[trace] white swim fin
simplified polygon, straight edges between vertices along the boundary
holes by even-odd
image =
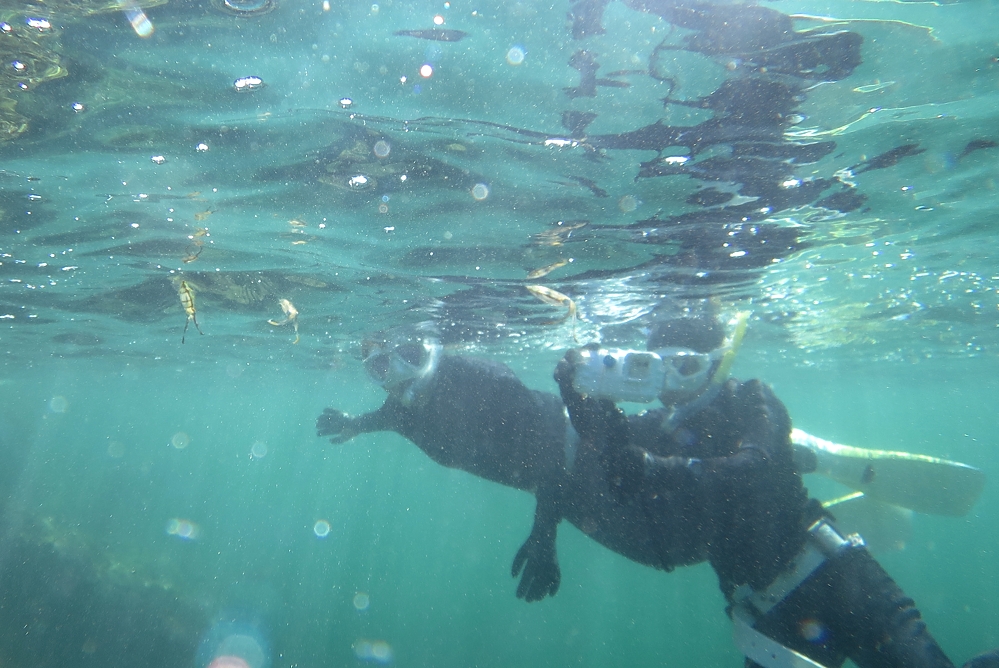
[[[899,506],[882,502],[866,496],[860,492],[854,492],[845,496],[823,503],[823,507],[834,516],[836,528],[843,534],[859,533],[864,539],[869,549],[875,553],[881,553],[902,550],[911,539],[913,527],[913,511]]]
[[[811,435],[799,429],[792,429],[791,439],[796,449],[804,449],[801,459],[814,458],[816,472],[835,480],[874,499],[924,513],[952,516],[962,516],[968,513],[979,497],[985,482],[985,474],[979,469],[960,463],[918,454],[867,449],[834,443]]]

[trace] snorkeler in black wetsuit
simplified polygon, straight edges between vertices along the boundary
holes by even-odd
[[[709,560],[715,569],[745,643],[796,651],[826,666],[839,666],[847,656],[862,666],[952,666],[927,631],[912,603],[863,547],[837,534],[817,503],[808,499],[789,445],[790,420],[782,403],[760,381],[739,382],[725,377],[737,343],[717,323],[706,327],[690,318],[660,327],[649,343],[677,363],[673,394],[660,394],[668,406],[628,418],[609,400],[583,396],[573,387],[580,354],[572,350],[555,371],[563,398],[526,388],[506,366],[485,360],[444,354],[435,339],[426,336],[369,342],[364,353],[367,373],[390,393],[381,409],[355,418],[330,408],[316,421],[318,434],[340,444],[364,432],[391,430],[407,437],[437,462],[537,495],[535,526],[514,559],[513,576],[523,572],[516,595],[530,601],[556,594],[561,579],[555,549],[557,527],[563,517],[605,546],[633,560],[664,570]],[[973,668],[999,667],[999,656],[977,658]],[[809,665],[761,662],[763,666]]]
[[[747,666],[800,666],[835,667],[849,658],[861,667],[948,668],[954,666],[932,638],[913,603],[868,552],[859,536],[841,537],[819,503],[808,498],[790,440],[791,422],[785,407],[767,386],[756,380],[741,382],[727,377],[727,358],[734,354],[741,332],[726,338],[724,327],[713,318],[683,318],[659,324],[647,345],[661,354],[667,374],[659,394],[664,407],[627,418],[610,399],[584,395],[578,388],[577,375],[585,364],[579,351],[570,351],[558,366],[555,377],[574,426],[584,443],[598,444],[615,495],[640,505],[648,524],[655,527],[665,555],[682,545],[683,555],[702,549],[716,572],[734,622],[736,643],[747,656]],[[999,655],[995,651],[968,662],[976,668],[999,665]]]
[[[337,409],[326,409],[317,421],[317,434],[339,445],[362,433],[393,430],[410,440],[435,461],[511,487],[533,492],[538,500],[533,532],[515,556],[513,574],[521,576],[516,595],[531,602],[556,593],[561,582],[555,544],[557,526],[563,518],[608,548],[638,562],[661,569],[705,560],[700,551],[666,562],[655,534],[658,528],[647,523],[635,502],[611,494],[603,461],[597,452],[580,446],[559,396],[527,388],[507,366],[483,359],[444,354],[433,336],[400,334],[364,344],[365,367],[370,377],[390,393],[378,410],[354,418]]]

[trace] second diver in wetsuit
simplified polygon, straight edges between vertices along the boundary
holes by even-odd
[[[639,506],[648,525],[654,527],[664,562],[684,563],[694,554],[702,553],[715,569],[735,626],[735,638],[749,665],[776,668],[787,666],[839,667],[848,657],[862,668],[949,668],[953,666],[928,631],[913,602],[872,557],[859,536],[843,537],[817,501],[809,499],[790,439],[791,421],[785,407],[768,386],[757,380],[741,382],[727,376],[745,324],[744,316],[725,324],[712,315],[677,318],[655,326],[646,345],[662,362],[658,395],[664,406],[628,418],[598,387],[601,365],[612,367],[621,361],[589,349],[569,351],[554,373],[573,425],[584,443],[601,452],[612,493]],[[993,652],[967,664],[976,668],[999,665],[999,655]]]

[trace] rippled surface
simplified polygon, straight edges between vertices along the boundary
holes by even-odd
[[[329,343],[349,347],[366,331],[407,321],[436,320],[460,343],[539,337],[566,346],[568,331],[551,331],[552,311],[523,288],[540,282],[575,299],[586,335],[695,295],[715,294],[750,305],[776,336],[810,352],[862,341],[878,357],[981,353],[993,341],[997,312],[986,242],[994,176],[995,57],[986,38],[966,25],[992,18],[969,5],[857,4],[829,7],[649,6],[578,5],[574,32],[560,8],[507,3],[476,9],[409,5],[324,7],[287,3],[264,15],[239,16],[207,4],[179,3],[148,11],[156,32],[146,40],[134,34],[123,13],[52,12],[47,30],[26,26],[30,12],[10,15],[7,24],[46,43],[65,74],[54,82],[23,76],[27,90],[6,90],[28,129],[2,144],[2,312],[9,344],[39,346],[52,355],[169,354],[185,318],[177,292],[181,276],[191,284],[208,336],[195,345],[251,358],[278,342],[266,319],[280,314],[278,299],[289,298],[300,310],[304,346],[318,363]],[[715,25],[726,16],[762,27],[758,32]],[[438,41],[444,28],[467,32],[459,41]],[[263,83],[237,91],[234,81],[257,76]],[[916,325],[929,339],[913,348],[909,334]],[[8,38],[3,46],[16,58],[23,43]]]
[[[704,296],[753,313],[746,350],[735,371],[774,382],[797,422],[858,446],[910,448],[989,467],[999,310],[993,229],[999,135],[995,4],[786,0],[766,5],[586,0],[560,3],[185,1],[127,3],[63,0],[0,7],[0,387],[9,397],[2,415],[6,530],[88,559],[111,582],[142,583],[169,619],[164,628],[183,665],[201,628],[189,612],[170,609],[171,592],[207,616],[230,594],[223,581],[269,583],[251,598],[270,612],[285,665],[438,662],[442,665],[554,665],[685,660],[692,666],[734,660],[711,573],[664,576],[611,559],[574,533],[563,539],[565,571],[579,577],[547,608],[519,607],[505,572],[531,514],[529,501],[437,469],[389,437],[332,453],[316,444],[311,423],[331,401],[355,412],[374,409],[382,397],[361,374],[360,341],[374,330],[429,322],[451,348],[509,361],[533,386],[551,388],[550,371],[564,348],[597,338],[635,347],[649,321]],[[995,516],[937,525],[889,569],[909,576],[946,647],[965,654],[997,644],[989,551],[976,543]],[[72,637],[85,660],[108,661],[99,642]],[[0,552],[0,574],[19,578],[9,553]],[[970,576],[928,580],[954,563]],[[471,629],[479,625],[503,629],[481,644]],[[967,549],[938,553],[952,538]],[[429,600],[443,616],[423,620]]]

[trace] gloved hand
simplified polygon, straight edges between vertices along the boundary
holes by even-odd
[[[576,368],[582,359],[582,357],[576,349],[570,349],[559,362],[554,373],[554,379],[562,391],[563,395],[568,391],[575,392],[573,385]]]
[[[337,409],[327,408],[323,412],[317,419],[316,428],[318,437],[329,437],[330,442],[334,444],[341,444],[353,438],[357,433],[352,424],[353,420],[348,414]]]
[[[554,378],[559,386],[562,399],[568,410],[573,427],[582,438],[604,443],[608,437],[608,433],[618,431],[621,437],[626,438],[626,431],[621,431],[622,426],[627,421],[611,399],[581,395],[574,387],[575,373],[582,358],[577,350],[570,349],[556,367]]]
[[[560,570],[557,560],[554,537],[546,535],[539,537],[532,533],[518,551],[513,562],[511,573],[515,579],[523,568],[523,574],[517,588],[516,596],[530,602],[541,600],[547,596],[553,596],[557,593],[560,583]]]

